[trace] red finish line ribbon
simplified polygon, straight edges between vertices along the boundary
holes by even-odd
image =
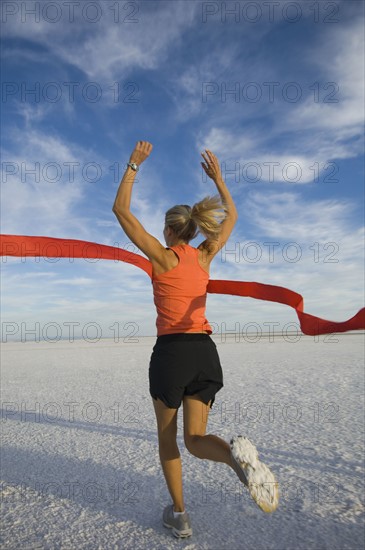
[[[67,258],[102,259],[126,262],[132,264],[146,272],[151,279],[152,276],[152,265],[150,261],[138,254],[114,247],[86,241],[37,236],[0,235],[0,256],[59,258]],[[304,303],[303,298],[300,294],[283,287],[253,282],[222,280],[209,280],[207,288],[208,293],[235,295],[279,303],[289,306],[295,309],[303,333],[307,335],[316,335],[365,329],[365,308],[363,308],[352,318],[343,322],[329,321],[303,312]]]

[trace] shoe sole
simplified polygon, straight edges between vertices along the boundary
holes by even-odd
[[[274,475],[266,465],[259,461],[257,450],[248,439],[242,436],[236,436],[231,439],[230,445],[234,468],[238,476],[248,489],[253,499],[260,509],[266,513],[272,513],[277,509],[279,500],[279,485]],[[246,448],[248,444],[250,452],[246,455],[245,462],[242,462],[242,446]]]
[[[176,538],[184,538],[188,537],[192,535],[192,529],[188,529],[183,531],[178,531],[176,528],[169,524],[165,522],[163,522],[163,525],[168,528],[171,529],[173,533]]]

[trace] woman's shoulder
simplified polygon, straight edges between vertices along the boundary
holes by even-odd
[[[158,275],[170,270],[178,265],[179,262],[178,253],[173,250],[173,247],[166,247],[164,252],[158,260],[151,260],[154,275]]]
[[[154,275],[158,275],[175,268],[179,264],[180,258],[184,256],[184,252],[189,254],[190,253],[195,254],[202,269],[209,273],[209,268],[212,258],[206,254],[205,248],[195,247],[189,245],[182,245],[175,245],[165,248],[165,252],[161,258],[157,261],[152,261]]]

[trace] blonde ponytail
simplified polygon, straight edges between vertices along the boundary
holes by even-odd
[[[165,215],[165,225],[170,226],[176,234],[178,238],[188,242],[197,236],[200,231],[206,238],[213,238],[219,234],[220,230],[220,224],[226,218],[227,209],[222,203],[219,195],[207,196],[200,201],[194,204],[192,208],[188,205],[177,205],[169,209]]]

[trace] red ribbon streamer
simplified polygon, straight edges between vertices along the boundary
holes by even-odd
[[[152,265],[150,261],[138,254],[114,247],[86,241],[37,236],[0,235],[0,256],[31,257],[45,257],[55,258],[59,257],[93,259],[102,259],[122,261],[135,265],[146,272],[151,279],[152,275]],[[304,301],[301,295],[286,288],[272,285],[250,282],[223,280],[209,280],[207,292],[211,293],[235,295],[280,303],[294,308],[298,317],[302,332],[307,335],[316,335],[365,329],[365,308],[361,309],[353,318],[343,322],[336,322],[322,319],[303,312]]]

